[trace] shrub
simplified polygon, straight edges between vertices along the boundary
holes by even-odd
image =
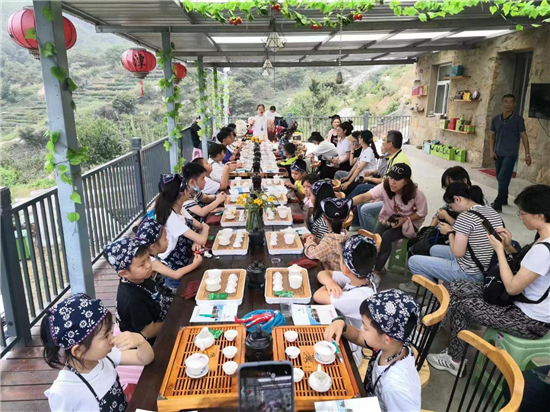
[[[112,105],[115,110],[119,113],[123,113],[130,114],[135,112],[136,108],[136,99],[131,93],[126,92],[118,95],[112,100]]]
[[[84,166],[90,166],[103,164],[125,153],[128,149],[128,143],[122,137],[114,123],[104,118],[99,118],[83,117],[77,119],[76,125],[78,142],[81,147],[86,146],[89,148],[89,161],[84,164]]]
[[[0,186],[5,186],[10,187],[16,184],[18,179],[18,175],[17,171],[13,168],[5,168],[0,166]]]
[[[29,126],[18,128],[18,137],[28,146],[34,148],[42,147],[45,148],[49,137],[45,135],[46,129],[40,129]]]

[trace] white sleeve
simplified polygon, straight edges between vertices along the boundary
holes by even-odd
[[[350,282],[349,278],[344,275],[341,271],[333,271],[332,273],[332,277],[333,281],[337,283],[342,288],[346,286]]]
[[[385,407],[385,411],[390,412],[420,412],[420,403],[416,400],[412,392],[406,388],[399,388],[391,385],[390,388],[385,388],[381,392],[380,401]]]
[[[521,262],[521,266],[541,276],[545,276],[549,274],[550,270],[550,250],[544,245],[539,244],[535,244],[529,251],[525,256]]]
[[[190,229],[186,224],[184,218],[177,216],[173,211],[167,222],[166,226],[167,230],[172,237],[176,238],[182,235]]]
[[[121,352],[118,348],[114,347],[113,347],[112,351],[107,355],[114,363],[116,368],[120,363],[121,361]]]
[[[215,164],[212,165],[213,169],[210,175],[210,178],[214,181],[218,183],[221,182],[222,174],[222,168],[217,165],[218,164],[214,165]]]
[[[58,393],[55,389],[51,388],[44,392],[48,399],[49,407],[52,412],[66,412],[75,411],[78,409],[74,409],[76,406],[72,399],[70,399],[62,393]]]
[[[219,191],[220,187],[220,183],[218,183],[209,178],[207,179],[206,180],[206,184],[202,192],[209,195],[213,195],[217,193]]]
[[[48,399],[49,406],[52,412],[71,412],[88,411],[92,412],[99,411],[99,406],[96,400],[86,387],[86,394],[79,391],[75,391],[73,387],[63,387],[63,385],[54,385],[45,392],[45,394]]]

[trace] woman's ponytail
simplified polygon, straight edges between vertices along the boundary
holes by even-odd
[[[330,220],[331,228],[332,232],[338,234],[340,234],[343,228],[343,221],[341,218],[337,217],[333,218],[335,219]]]
[[[470,199],[478,204],[483,205],[484,203],[484,196],[482,190],[479,186],[474,185],[470,185],[472,186],[469,186],[469,191]]]
[[[40,336],[42,341],[43,347],[43,358],[46,363],[52,368],[62,368],[64,365],[61,359],[60,353],[61,349],[59,346],[55,346],[51,340],[49,329],[49,324],[48,315],[43,317],[40,328]]]
[[[156,200],[154,208],[155,210],[156,219],[161,225],[165,225],[172,211],[172,207],[178,198],[180,194],[181,177],[178,174],[174,179],[168,183],[164,184],[159,181],[159,194]]]
[[[470,186],[463,182],[453,182],[448,185],[443,198],[445,202],[450,204],[453,203],[455,195],[456,196],[471,200],[476,203],[482,205],[484,204],[484,196],[482,190],[479,186],[474,185]]]

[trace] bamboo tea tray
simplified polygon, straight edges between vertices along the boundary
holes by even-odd
[[[272,219],[268,219],[267,214],[264,210],[263,217],[264,225],[269,226],[288,226],[293,224],[293,220],[292,215],[290,208],[289,207],[287,215],[285,219],[282,219],[277,211],[278,210],[274,210],[274,218]]]
[[[269,254],[273,255],[286,254],[302,254],[304,249],[303,244],[298,234],[295,231],[295,239],[293,243],[289,245],[285,242],[284,238],[285,232],[278,232],[274,231],[274,232],[266,232],[266,238],[267,246]],[[273,246],[270,244],[271,234],[276,233],[277,235],[277,245]]]
[[[229,245],[224,246],[220,244],[219,240],[220,232],[218,232],[214,244],[212,248],[212,253],[217,256],[223,256],[227,255],[231,256],[236,255],[245,255],[248,253],[249,239],[249,235],[247,232],[243,232],[244,236],[243,237],[242,243],[240,248],[235,248],[233,245],[237,235],[237,232],[234,232],[231,236]]]
[[[237,205],[237,201],[231,201],[231,199],[230,195],[228,195],[224,203],[224,207],[229,208],[229,207],[233,207],[238,209],[242,209],[244,207],[242,206]]]
[[[230,187],[233,188],[242,188],[246,187],[251,188],[252,186],[252,181],[249,179],[244,179],[236,180],[234,179],[230,181]]]
[[[231,376],[226,375],[222,369],[223,363],[227,361],[222,352],[226,346],[236,346],[238,351],[233,360],[240,364],[245,363],[245,346],[246,330],[243,325],[232,324],[225,325],[208,326],[211,329],[225,331],[233,329],[238,331],[238,337],[232,342],[227,341],[222,334],[219,338],[215,340],[214,344],[203,352],[210,358],[208,375],[197,379],[189,378],[185,372],[185,360],[191,355],[201,351],[194,345],[194,340],[204,326],[195,326],[185,327],[180,330],[177,336],[172,353],[157,400],[158,412],[174,412],[183,409],[214,408],[221,408],[238,409],[238,372]]]
[[[220,305],[227,304],[240,305],[243,300],[246,277],[246,270],[242,269],[223,269],[221,277],[221,288],[215,292],[209,292],[206,288],[206,282],[208,271],[205,271],[195,298],[198,305]],[[224,293],[229,277],[234,272],[239,278],[237,284],[236,292],[228,295],[227,299],[218,300],[220,299],[209,299],[209,295],[212,293]]]
[[[236,211],[234,219],[228,219],[228,209],[225,209],[222,216],[220,223],[221,227],[241,227],[246,225],[247,218],[248,212],[242,209]],[[243,217],[241,220],[241,212]]]
[[[327,326],[282,326],[274,328],[272,332],[273,340],[273,355],[275,361],[289,360],[294,366],[303,370],[305,375],[301,381],[294,384],[295,392],[295,410],[315,410],[314,402],[319,402],[354,398],[359,396],[359,386],[354,378],[351,363],[340,341],[339,349],[344,359],[344,365],[339,361],[337,355],[334,362],[329,365],[322,365],[322,370],[331,376],[332,382],[331,390],[323,393],[316,392],[309,386],[308,381],[310,375],[317,370],[318,364],[314,357],[314,345],[318,342],[324,340],[324,332]],[[291,360],[285,355],[286,346],[298,346],[302,351],[296,359]],[[287,342],[284,337],[284,331],[293,330],[298,332],[298,339],[292,343]]]
[[[288,303],[306,304],[310,303],[312,295],[309,279],[308,270],[302,267],[302,275],[303,279],[301,287],[298,289],[292,289],[289,284],[288,276],[289,270],[285,268],[268,268],[266,271],[265,298],[267,303],[271,304]],[[273,291],[273,273],[280,272],[283,276],[283,292],[293,291],[294,295],[293,297],[281,297],[276,295]]]
[[[273,178],[263,178],[262,181],[262,186],[266,188],[275,186],[278,187],[284,187],[284,183],[290,181],[287,179],[281,179],[277,182],[275,182]]]

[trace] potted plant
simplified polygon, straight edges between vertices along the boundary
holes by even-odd
[[[237,205],[243,207],[247,213],[247,223],[246,228],[249,234],[250,242],[255,245],[263,245],[264,241],[263,218],[263,210],[270,208],[274,208],[274,203],[276,198],[260,191],[253,190],[248,194],[242,194],[237,201]]]

